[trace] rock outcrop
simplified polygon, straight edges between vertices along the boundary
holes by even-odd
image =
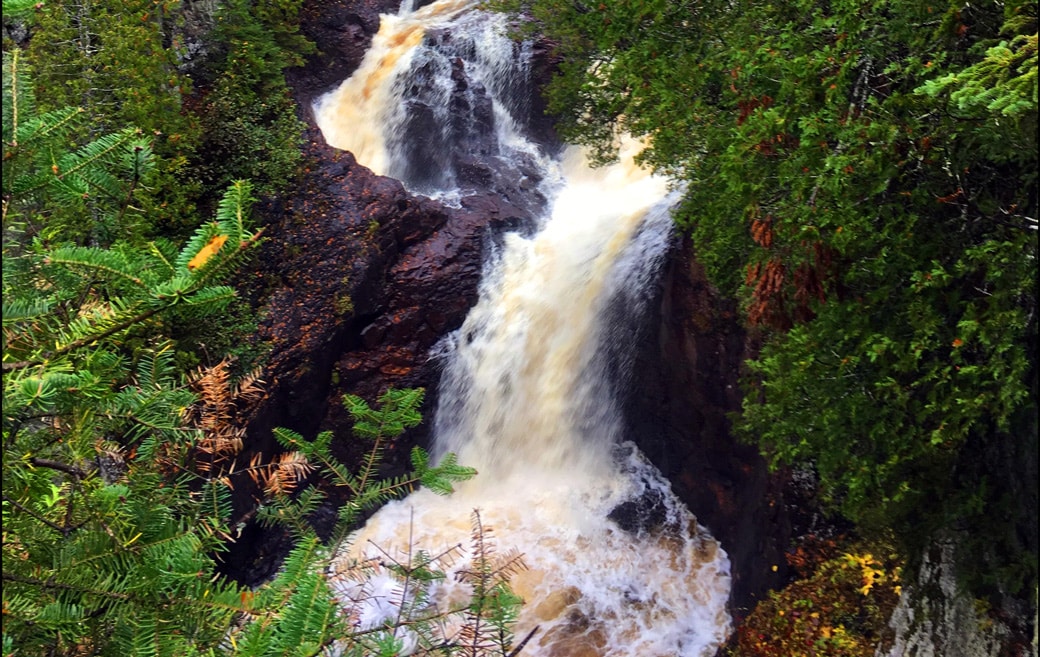
[[[954,543],[948,538],[935,541],[923,558],[916,575],[916,580],[906,586],[890,621],[894,638],[890,645],[879,646],[874,657],[981,657],[1037,657],[1036,604],[1009,596],[1001,596],[997,605],[973,598],[964,592],[957,578]]]
[[[663,273],[659,303],[647,319],[625,401],[627,434],[670,481],[675,492],[720,542],[731,558],[733,581],[731,607],[738,618],[747,613],[769,588],[779,587],[785,581],[787,567],[784,557],[793,529],[785,498],[792,496],[783,474],[770,474],[756,447],[739,443],[732,435],[728,414],[738,411],[742,400],[738,383],[742,362],[754,345],[741,327],[735,302],[721,297],[707,281],[689,240],[681,240],[670,254]]]

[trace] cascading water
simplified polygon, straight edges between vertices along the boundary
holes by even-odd
[[[666,181],[632,164],[637,144],[625,142],[617,165],[592,170],[579,149],[567,147],[559,159],[548,158],[523,138],[513,113],[524,100],[509,96],[510,82],[524,76],[526,63],[506,35],[502,18],[479,13],[465,0],[441,0],[420,9],[385,17],[360,70],[315,106],[318,123],[331,145],[348,150],[374,171],[399,177],[413,190],[450,199],[466,193],[458,164],[476,132],[496,137],[480,157],[540,166],[538,176],[551,209],[532,234],[508,233],[497,245],[487,261],[479,299],[460,330],[446,340],[440,353],[446,364],[435,421],[434,456],[452,452],[481,473],[446,499],[423,490],[383,508],[359,531],[341,560],[359,559],[368,550],[420,547],[432,554],[469,541],[471,509],[477,508],[502,545],[521,550],[529,569],[513,578],[513,589],[525,599],[516,635],[540,628],[522,655],[683,657],[713,654],[728,633],[729,559],[675,497],[666,482],[621,435],[615,396],[616,371],[629,347],[605,318],[638,313],[667,245],[674,194]],[[493,110],[484,117],[459,113],[458,91],[477,91],[460,102],[472,108],[489,99]],[[446,601],[454,596],[446,582],[435,596]],[[383,607],[376,605],[368,622],[379,623]],[[418,112],[425,130],[411,132]]]

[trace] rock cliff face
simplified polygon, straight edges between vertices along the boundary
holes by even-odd
[[[647,320],[625,402],[630,437],[671,482],[673,489],[718,540],[731,558],[733,581],[732,606],[736,616],[741,618],[768,589],[783,585],[787,568],[784,555],[793,531],[788,506],[794,499],[784,475],[771,475],[756,448],[738,443],[732,436],[727,414],[740,410],[741,396],[738,384],[741,364],[752,344],[740,326],[735,302],[720,297],[707,282],[689,240],[682,240],[672,251],[664,271],[659,303]]]
[[[378,12],[397,10],[394,0],[305,2],[302,28],[321,51],[304,68],[291,72],[290,80],[308,128],[310,164],[293,197],[269,202],[264,211],[267,241],[250,273],[262,320],[259,336],[271,350],[264,374],[269,397],[251,424],[249,450],[271,454],[277,451],[270,428],[283,425],[308,436],[327,429],[343,437],[338,446],[347,461],[358,455],[340,399],[347,392],[372,400],[388,387],[425,386],[433,394],[440,373],[430,351],[441,337],[457,328],[476,299],[485,246],[500,232],[527,224],[544,199],[483,162],[456,163],[486,185],[487,192],[468,197],[457,209],[408,193],[398,181],[372,174],[349,155],[326,146],[309,113],[312,99],[347,77],[356,68],[378,23]],[[667,263],[660,298],[642,331],[630,393],[625,400],[629,434],[672,482],[679,495],[728,550],[734,565],[734,609],[747,608],[783,575],[782,551],[790,532],[777,478],[770,477],[754,449],[734,443],[725,415],[740,406],[736,380],[747,340],[737,325],[733,304],[718,297],[708,286],[687,242],[674,247]],[[255,581],[271,574],[270,552],[279,550],[279,538],[250,526],[227,560],[232,576]],[[426,423],[402,438],[389,466],[413,444],[427,439]],[[551,139],[551,126],[535,101],[529,122],[545,139]],[[242,498],[239,511],[247,512],[250,500]]]
[[[1024,657],[1037,655],[1036,623],[1035,606],[1032,607],[1033,618],[1029,618],[1030,602],[1011,597],[1001,597],[998,604],[983,603],[964,593],[957,580],[954,543],[947,539],[938,539],[925,555],[913,581],[905,589],[889,623],[895,637],[890,646],[879,646],[874,657]]]

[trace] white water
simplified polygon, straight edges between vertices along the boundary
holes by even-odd
[[[438,61],[422,37],[432,28],[463,32],[475,45],[464,48],[466,73],[480,80],[493,97],[500,157],[523,152],[537,158],[545,169],[544,190],[553,208],[533,235],[508,234],[486,265],[478,302],[459,331],[445,342],[440,353],[446,364],[435,422],[435,456],[451,452],[481,473],[445,499],[423,490],[381,509],[355,537],[336,570],[352,559],[402,553],[412,546],[434,553],[469,543],[471,509],[479,509],[484,523],[493,527],[500,550],[517,548],[530,568],[513,579],[513,589],[526,600],[516,632],[519,638],[538,625],[538,632],[521,654],[536,657],[622,656],[677,657],[712,655],[728,633],[729,562],[724,552],[672,494],[668,485],[631,445],[620,443],[620,422],[610,375],[631,345],[622,344],[604,318],[640,311],[668,241],[672,197],[667,181],[633,165],[637,144],[625,143],[617,165],[591,170],[579,149],[567,148],[559,162],[548,159],[523,140],[497,91],[518,68],[502,55],[514,53],[498,19],[480,15],[462,0],[442,0],[418,11],[383,17],[382,27],[358,73],[315,106],[318,122],[330,144],[353,151],[358,161],[383,174],[408,169],[392,139],[405,119],[402,109],[416,61]],[[626,532],[607,516],[620,504],[639,499],[655,501],[659,518],[653,528]],[[398,613],[387,602],[401,594],[387,591],[376,597],[361,624],[371,626]],[[443,605],[464,595],[451,577],[434,591]],[[345,594],[354,585],[340,581]],[[608,368],[607,350],[615,360]]]

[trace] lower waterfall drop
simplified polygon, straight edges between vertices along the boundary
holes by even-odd
[[[521,152],[543,163],[543,185],[551,208],[533,234],[507,233],[486,263],[478,301],[459,331],[447,340],[440,356],[446,360],[434,422],[434,457],[450,452],[480,473],[447,498],[422,490],[382,508],[356,533],[333,567],[333,582],[347,595],[354,584],[335,578],[343,563],[420,549],[433,554],[470,544],[471,511],[477,508],[501,550],[517,549],[529,568],[511,579],[512,589],[525,600],[516,628],[518,639],[539,628],[520,654],[533,657],[710,657],[729,635],[729,562],[725,552],[673,494],[668,483],[622,436],[616,397],[616,372],[630,348],[609,320],[641,312],[670,239],[670,209],[678,199],[666,180],[634,165],[638,144],[623,142],[618,164],[593,169],[580,149],[569,147],[554,161],[520,139],[494,76],[510,74],[499,58],[479,55],[511,48],[503,29],[489,29],[500,17],[484,17],[460,0],[441,0],[418,10],[385,19],[371,51],[353,77],[316,104],[319,125],[332,145],[354,151],[358,161],[386,174],[406,170],[407,147],[392,147],[388,138],[405,120],[404,98],[413,91],[411,62],[435,59],[436,54],[421,54],[427,29],[480,31],[481,39],[501,39],[493,44],[455,45],[467,71],[481,81],[494,100],[497,133],[503,141],[494,157]],[[434,602],[445,606],[466,598],[466,585],[449,576],[432,588]],[[375,597],[364,626],[374,627],[397,613]],[[423,76],[438,67],[424,64]],[[467,568],[465,555],[454,568]]]

